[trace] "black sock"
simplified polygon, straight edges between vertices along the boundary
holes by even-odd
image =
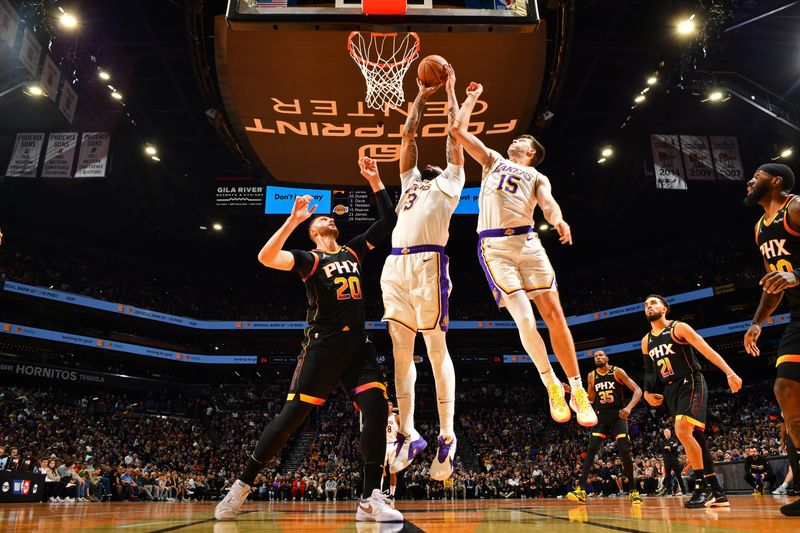
[[[364,473],[362,495],[363,499],[370,497],[374,489],[380,489],[386,445],[385,439],[386,425],[386,415],[388,407],[387,401],[381,389],[373,388],[365,391],[357,395],[356,402],[362,413],[363,424],[360,439],[361,456],[364,462]]]
[[[379,463],[370,463],[364,465],[364,481],[362,497],[365,499],[370,497],[374,489],[376,488],[380,489],[381,483],[381,479],[383,472],[383,465]]]
[[[590,439],[586,455],[583,462],[581,473],[579,480],[579,486],[585,489],[590,472],[594,462],[594,460],[600,448],[602,440],[600,437],[592,435]]]
[[[722,490],[717,477],[715,473],[712,472],[705,474],[704,479],[711,487],[712,489],[717,490]]]
[[[699,469],[694,470],[695,488],[696,489],[705,487],[705,473],[704,469]]]
[[[253,484],[255,479],[263,467],[264,465],[256,461],[252,456],[248,457],[245,469],[240,475],[239,478],[240,480],[249,485]]]

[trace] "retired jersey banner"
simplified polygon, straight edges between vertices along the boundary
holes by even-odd
[[[746,180],[737,138],[732,136],[710,136],[710,143],[716,170],[717,179],[722,180]]]
[[[0,0],[0,38],[9,48],[13,48],[15,41],[20,20],[17,13],[7,0]]]
[[[61,132],[59,133],[49,133],[48,140],[41,177],[71,177],[78,137],[78,132]]]
[[[41,82],[44,90],[48,97],[55,103],[61,78],[61,71],[53,60],[51,56],[47,55],[44,62],[42,71]]]
[[[20,60],[32,76],[36,77],[41,54],[42,46],[31,31],[26,28],[23,38],[19,54],[19,58]]]
[[[5,176],[22,177],[35,177],[37,171],[45,133],[18,133],[9,164]]]
[[[104,132],[88,132],[82,134],[80,153],[76,170],[75,177],[105,177],[110,140],[109,134]]]
[[[656,180],[656,185],[658,189],[676,189],[683,190],[687,189],[684,171],[682,163],[682,156],[679,143],[679,139],[677,135],[671,135],[655,134],[651,136],[651,144]]]
[[[77,106],[78,97],[71,84],[65,81],[61,93],[59,101],[59,108],[63,115],[66,117],[70,124],[72,124]]]
[[[692,180],[715,180],[715,175],[713,161],[707,136],[680,135],[680,140],[685,170],[687,179]]]

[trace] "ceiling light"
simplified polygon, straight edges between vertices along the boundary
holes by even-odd
[[[27,87],[22,91],[31,96],[43,96],[44,92],[40,86],[36,85],[32,85]]]
[[[212,226],[212,228],[216,231],[220,231],[224,228],[223,227],[220,223],[214,223]]]
[[[681,21],[677,24],[677,30],[679,34],[684,35],[688,35],[694,33],[696,29],[696,25],[694,19],[696,15],[692,15],[689,18]]]
[[[637,97],[633,100],[637,103],[639,103],[645,100],[646,98],[643,94],[639,94],[641,95],[635,96]]]
[[[150,157],[152,158],[151,159],[156,162],[160,162],[160,158],[158,156],[154,155]]]
[[[157,154],[157,151],[155,147],[149,144],[145,146],[145,153],[152,156]]]
[[[725,95],[726,96],[724,92],[719,90],[714,90],[709,92],[705,101],[716,102],[726,101]]]
[[[608,160],[604,157],[602,157],[596,161],[600,164],[601,164],[607,161]]]
[[[198,227],[200,228],[198,229],[203,230],[207,230],[207,227],[203,225],[202,225]]]
[[[792,148],[786,148],[780,153],[781,158],[789,158],[792,156],[793,152]]]
[[[549,225],[547,224],[542,224],[539,226],[539,230],[544,231],[548,230],[549,229]]]
[[[77,19],[72,15],[66,12],[64,12],[59,19],[60,24],[64,27],[69,29],[73,29],[77,27],[78,23]]]
[[[121,93],[115,91],[111,93],[111,97],[117,100],[121,100],[122,98],[122,97]]]
[[[656,82],[657,84],[657,77],[655,76],[650,76],[646,81],[647,84],[650,85],[654,85]]]
[[[109,73],[103,70],[100,70],[98,73],[99,78],[105,81],[111,80],[110,79],[111,77]]]
[[[613,156],[613,149],[610,147],[606,147],[601,151],[601,155],[606,158],[611,156],[612,154]]]

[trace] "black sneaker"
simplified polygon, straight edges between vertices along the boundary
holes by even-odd
[[[726,495],[719,489],[711,489],[710,497],[708,497],[705,503],[705,507],[730,507],[729,501]]]
[[[781,513],[787,516],[800,516],[800,499],[790,504],[785,505],[780,508]]]
[[[684,503],[684,507],[688,509],[701,508],[705,508],[707,501],[712,497],[712,491],[709,487],[703,486],[697,486],[689,500]]]

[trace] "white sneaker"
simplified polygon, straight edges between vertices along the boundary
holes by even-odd
[[[217,520],[227,521],[234,520],[240,511],[242,505],[252,490],[249,485],[237,479],[223,500],[217,504],[214,515]]]
[[[575,411],[578,424],[584,427],[591,427],[597,425],[598,421],[597,415],[588,399],[588,395],[584,388],[572,389],[569,405],[572,410]]]
[[[397,437],[396,452],[394,461],[390,466],[390,473],[396,473],[401,471],[407,467],[414,459],[419,454],[427,447],[427,441],[415,430],[408,435],[398,432]]]
[[[432,479],[439,481],[443,481],[449,478],[453,471],[453,464],[457,443],[454,435],[448,444],[444,436],[439,436],[436,456],[435,456],[430,468],[430,475]]]
[[[56,501],[55,497],[50,497],[48,500],[49,503],[57,503],[57,499]]]
[[[787,490],[785,487],[781,486],[778,487],[778,488],[772,491],[772,494],[775,495],[783,495],[787,494]]]
[[[388,499],[379,489],[374,489],[370,497],[365,500],[360,498],[357,510],[356,517],[356,521],[361,522],[403,522],[403,515],[398,511],[392,508]]]

